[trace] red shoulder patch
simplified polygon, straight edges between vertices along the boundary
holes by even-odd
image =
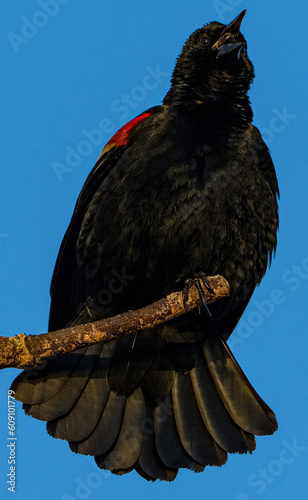
[[[114,146],[118,147],[127,144],[130,130],[134,127],[140,122],[153,114],[149,112],[148,113],[144,113],[136,117],[127,123],[119,129],[107,143],[103,149],[101,153],[102,154],[110,150]]]

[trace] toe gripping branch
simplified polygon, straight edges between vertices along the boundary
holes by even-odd
[[[193,279],[189,278],[185,281],[184,286],[182,291],[183,303],[186,310],[187,310],[187,304],[189,293],[189,289],[194,285],[197,289],[199,293],[200,298],[209,316],[212,317],[212,315],[208,308],[206,296],[203,291],[201,283],[210,293],[215,294],[214,290],[210,286],[206,275],[203,271],[198,273],[193,273]]]

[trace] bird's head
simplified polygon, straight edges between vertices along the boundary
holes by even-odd
[[[238,98],[246,96],[247,92],[254,77],[254,71],[253,66],[247,55],[247,43],[240,31],[242,21],[245,15],[246,9],[227,25],[216,22],[212,22],[195,31],[186,42],[181,53],[178,58],[172,77],[172,86],[165,99],[165,103],[171,102],[176,103],[193,101],[198,102],[204,102],[208,100],[230,101],[233,97]]]

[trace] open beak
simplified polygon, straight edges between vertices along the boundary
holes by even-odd
[[[225,27],[218,41],[214,44],[213,49],[217,49],[217,58],[227,54],[234,53],[232,52],[237,51],[240,53],[241,48],[244,46],[244,42],[238,42],[238,39],[242,22],[247,10],[245,9],[229,24]]]

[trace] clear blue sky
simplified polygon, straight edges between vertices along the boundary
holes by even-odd
[[[190,33],[213,19],[229,23],[244,7],[248,10],[242,29],[248,41],[249,54],[256,68],[256,80],[250,93],[255,117],[254,123],[261,129],[271,151],[277,171],[281,190],[279,243],[276,259],[262,284],[256,292],[231,343],[238,360],[252,383],[277,414],[280,429],[274,436],[257,439],[257,449],[252,456],[230,456],[225,467],[208,469],[198,475],[182,470],[174,483],[147,483],[134,472],[120,478],[106,474],[100,476],[92,458],[73,454],[66,443],[49,438],[42,422],[24,416],[19,403],[17,409],[17,493],[7,492],[7,391],[18,370],[1,371],[0,400],[0,492],[1,498],[44,500],[103,499],[170,498],[204,500],[307,499],[308,438],[307,433],[307,305],[308,271],[307,200],[308,171],[307,166],[307,28],[308,6],[307,1],[283,2],[227,0],[206,2],[202,0],[110,1],[48,0],[4,0],[1,9],[1,92],[0,273],[1,335],[12,335],[22,332],[34,334],[46,331],[49,306],[49,285],[58,249],[80,189],[100,150],[117,128],[147,108],[160,103],[167,90],[175,59]],[[103,131],[93,144],[87,143],[87,133],[101,126]]]

